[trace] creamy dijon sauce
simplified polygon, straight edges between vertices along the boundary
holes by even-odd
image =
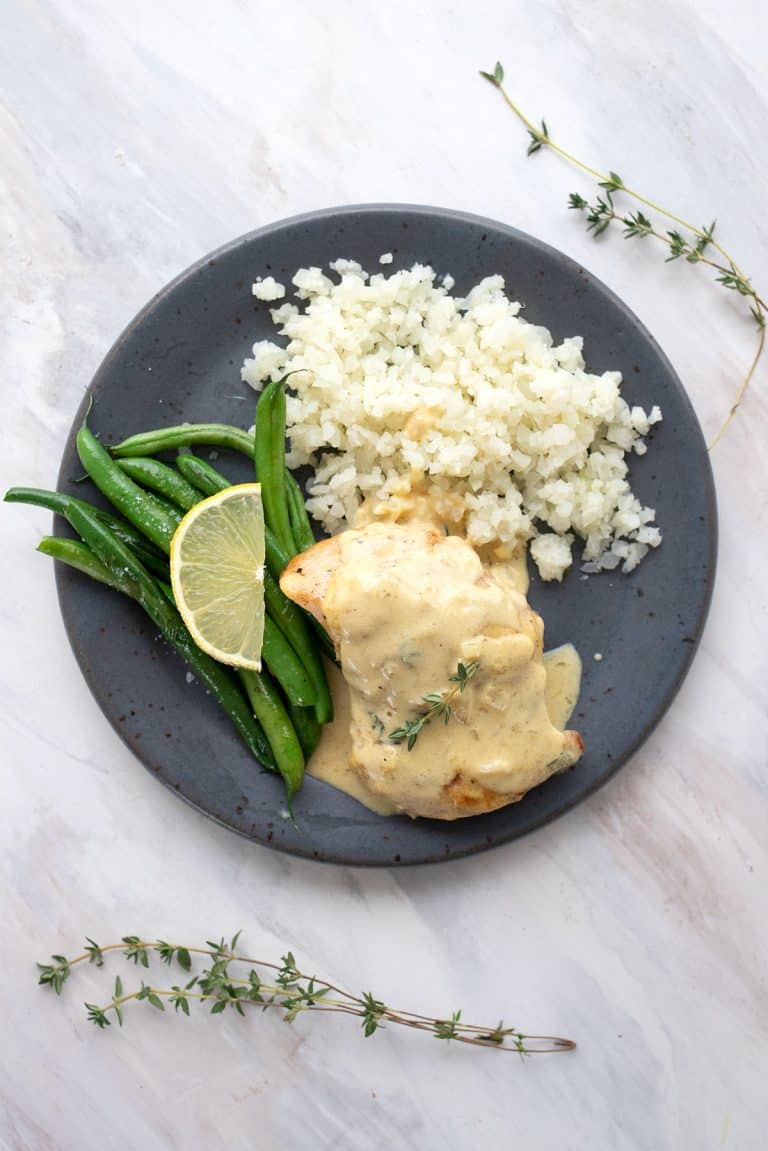
[[[383,815],[394,814],[398,809],[394,803],[372,792],[359,772],[352,764],[351,705],[349,689],[339,669],[328,660],[326,669],[334,705],[334,721],[323,727],[320,741],[308,764],[308,773],[345,792],[376,813]],[[582,670],[581,658],[570,643],[544,653],[543,660],[547,673],[545,692],[546,706],[552,725],[564,731],[578,700]]]
[[[379,815],[393,815],[397,810],[395,804],[372,792],[359,772],[352,764],[351,703],[350,692],[341,672],[336,665],[326,661],[326,670],[333,700],[334,720],[323,727],[320,740],[307,765],[308,773],[348,794]]]
[[[571,644],[566,644],[545,653],[543,659],[547,677],[545,690],[547,711],[553,725],[561,731],[565,730],[578,700],[582,673],[582,663],[577,651]]]
[[[528,583],[525,556],[486,566],[465,539],[447,535],[430,523],[377,521],[340,534],[341,557],[321,604],[331,632],[337,638],[343,673],[330,669],[335,713],[307,767],[311,774],[350,794],[373,811],[449,819],[493,809],[513,801],[570,761],[564,729],[577,698],[581,662],[569,644],[543,656],[543,623],[524,598]],[[449,690],[458,663],[477,660],[480,668],[463,693],[455,695],[448,723],[439,716],[423,727],[412,750],[388,740],[389,732],[424,712],[423,695]]]

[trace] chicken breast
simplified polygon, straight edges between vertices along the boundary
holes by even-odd
[[[476,552],[461,538],[446,535],[430,523],[374,523],[344,532],[295,557],[280,579],[283,592],[320,621],[334,640],[349,698],[349,770],[355,774],[355,796],[370,794],[372,806],[428,818],[453,819],[488,812],[521,799],[526,792],[578,760],[583,748],[577,732],[562,732],[551,723],[546,704],[547,674],[543,659],[543,623],[520,592],[515,590],[499,568],[484,566]],[[416,740],[397,739],[397,731],[416,725]],[[477,664],[475,672],[461,688],[459,669]],[[428,719],[419,723],[437,700],[450,704]]]
[[[338,567],[341,555],[338,536],[321,541],[292,559],[281,575],[280,586],[286,596],[314,616],[327,632],[329,627],[323,611],[323,601],[331,580]]]

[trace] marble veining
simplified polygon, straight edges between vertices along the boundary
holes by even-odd
[[[0,874],[3,927],[0,1050],[0,1146],[5,1151],[337,1148],[346,1151],[503,1147],[676,1151],[681,1148],[758,1150],[765,1145],[768,1030],[766,539],[765,367],[714,460],[721,513],[721,564],[710,621],[685,687],[651,739],[607,787],[552,827],[484,856],[421,871],[371,872],[315,866],[260,849],[212,825],[157,785],[116,738],[88,693],[66,641],[48,562],[32,550],[49,523],[44,512],[3,509]],[[736,300],[713,288],[700,268],[665,266],[650,242],[591,241],[564,203],[590,184],[549,155],[526,161],[521,130],[475,71],[503,58],[511,90],[534,118],[544,115],[562,142],[702,223],[717,216],[724,240],[759,281],[768,261],[761,192],[768,175],[766,14],[757,0],[657,0],[650,6],[567,0],[427,4],[199,2],[29,0],[4,6],[0,56],[1,371],[5,430],[2,483],[53,484],[66,429],[92,373],[121,328],[160,286],[203,252],[269,220],[333,203],[394,200],[440,204],[496,217],[540,236],[580,260],[624,298],[655,334],[681,374],[707,433],[717,428],[752,350],[753,333]],[[408,1008],[444,1013],[461,1006],[468,1017],[573,1036],[577,1053],[528,1062],[389,1031],[364,1042],[352,1021],[322,1016],[285,1026],[274,1017],[174,1020],[137,1006],[119,1031],[99,1034],[85,1019],[81,1001],[98,996],[96,972],[81,972],[58,1006],[34,986],[34,961],[90,935],[102,941],[135,931],[190,941],[241,927],[251,952],[274,958],[290,946],[305,967]]]

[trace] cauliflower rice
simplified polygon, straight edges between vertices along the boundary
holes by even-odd
[[[285,348],[270,340],[257,342],[242,369],[243,380],[258,390],[267,379],[292,371],[286,411],[290,441],[289,466],[313,465],[307,510],[332,534],[351,522],[363,498],[381,507],[425,489],[448,523],[476,545],[519,545],[531,539],[530,553],[543,579],[560,579],[571,563],[574,537],[584,539],[583,571],[632,570],[661,539],[653,509],[642,506],[630,490],[626,455],[647,451],[643,437],[662,416],[658,408],[629,407],[620,394],[621,374],[615,370],[596,375],[585,371],[581,337],[570,337],[555,347],[549,330],[526,322],[520,314],[522,305],[507,298],[502,276],[487,276],[463,298],[451,296],[452,276],[438,278],[432,267],[416,264],[408,270],[368,275],[356,261],[340,259],[330,264],[335,280],[316,267],[298,269],[292,281],[300,304],[286,302],[270,311]],[[282,299],[285,289],[270,277],[254,286],[254,295],[265,300]]]

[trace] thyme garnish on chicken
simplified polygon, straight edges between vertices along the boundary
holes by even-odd
[[[447,725],[452,715],[452,700],[458,695],[463,693],[468,683],[479,670],[479,662],[472,661],[467,664],[459,661],[456,673],[448,678],[453,686],[442,693],[431,693],[422,697],[425,704],[429,705],[426,712],[389,733],[388,740],[394,743],[407,742],[407,751],[412,750],[420,733],[426,724],[441,715]]]

